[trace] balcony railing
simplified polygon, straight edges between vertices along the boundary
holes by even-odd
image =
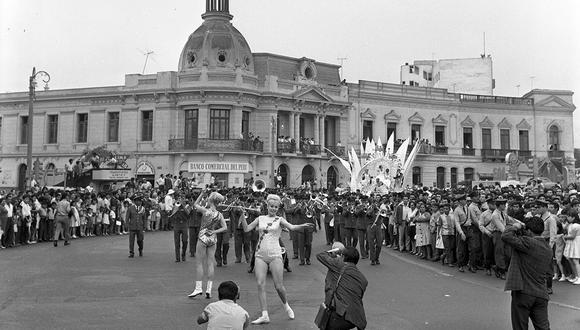
[[[551,158],[560,158],[564,157],[565,153],[564,151],[560,150],[551,150],[549,151],[548,152],[548,157]]]
[[[346,147],[342,146],[327,146],[326,148],[331,151],[331,152],[337,156],[341,157],[346,155]]]
[[[463,148],[462,150],[462,154],[465,156],[475,156],[475,149],[471,148]]]
[[[489,103],[499,104],[518,105],[528,105],[530,106],[534,104],[533,99],[529,98],[510,97],[498,96],[483,95],[467,94],[458,94],[460,102],[466,102]]]
[[[514,150],[498,149],[482,149],[481,151],[482,157],[482,161],[486,162],[487,161],[493,162],[496,161],[501,162],[505,161],[505,157],[508,153],[513,152],[518,152]]]
[[[433,150],[435,154],[448,154],[448,147],[444,146],[434,146],[434,148]]]
[[[300,145],[300,149],[303,154],[310,155],[319,155],[320,153],[320,145],[315,145],[304,143]]]
[[[295,153],[296,151],[296,143],[294,142],[277,142],[277,152],[280,153]]]
[[[517,151],[519,158],[530,158],[532,157],[532,153],[531,150],[519,150]]]
[[[189,140],[181,139],[170,139],[168,142],[168,147],[169,151],[192,151],[196,150],[219,151],[238,151],[263,152],[263,141],[247,139],[232,139],[224,140],[202,139],[193,139]]]

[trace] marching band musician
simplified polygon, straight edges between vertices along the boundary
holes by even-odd
[[[175,257],[175,262],[186,261],[186,254],[188,243],[188,218],[189,205],[185,206],[182,204],[183,198],[179,197],[176,202],[169,217],[174,233]],[[181,259],[180,256],[180,250],[181,252]]]
[[[370,210],[372,215],[372,211],[367,196],[361,196],[361,202],[356,208],[355,214],[356,228],[356,236],[358,241],[360,254],[362,259],[368,259],[368,252],[366,244],[367,214]]]
[[[334,225],[335,227],[334,215],[335,211],[334,198],[331,198],[331,203],[322,206],[321,215],[324,215],[324,222],[326,239],[327,245],[332,245],[334,237]]]
[[[234,238],[235,254],[236,258],[235,263],[242,263],[242,253],[247,264],[251,261],[251,233],[247,233],[243,230],[242,221],[242,217],[247,212],[243,209],[234,207],[231,211],[230,215],[231,226],[233,230]],[[243,204],[248,201],[246,196],[239,196],[238,198],[239,202]]]
[[[231,215],[232,208],[228,207],[218,206],[218,210],[223,214],[227,226],[227,230],[221,233],[217,234],[217,239],[215,255],[216,263],[216,267],[221,267],[227,265],[227,255],[229,251],[229,242],[231,235],[232,230],[231,221],[232,213]],[[227,195],[225,204],[229,204],[234,202],[234,200],[231,193]]]
[[[367,217],[367,237],[370,253],[371,265],[380,265],[379,258],[382,246],[383,237],[382,232],[382,227],[384,223],[386,223],[391,212],[384,203],[380,208],[379,212],[372,217]]]
[[[345,243],[344,233],[345,231],[344,224],[345,202],[341,199],[336,205],[334,216],[334,241],[343,243],[343,246]]]
[[[347,207],[346,213],[344,217],[345,241],[345,247],[356,247],[357,241],[358,241],[356,233],[356,205],[353,200],[349,200]]]
[[[286,201],[285,208],[288,222],[294,225],[298,224],[297,220],[298,216],[296,214],[296,210],[299,206],[299,205],[291,194]],[[290,236],[292,243],[293,255],[293,259],[299,259],[299,239],[297,231],[291,231]]]

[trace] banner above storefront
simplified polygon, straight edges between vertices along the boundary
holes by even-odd
[[[95,169],[92,173],[93,180],[98,181],[126,181],[130,180],[133,176],[132,169]]]
[[[215,162],[188,162],[188,172],[201,173],[249,173],[250,169],[249,163],[245,163]]]

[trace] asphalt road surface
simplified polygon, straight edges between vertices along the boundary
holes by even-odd
[[[71,246],[54,248],[52,244],[42,243],[0,251],[0,329],[177,329],[206,328],[196,324],[196,318],[208,303],[217,300],[217,287],[222,280],[235,280],[241,287],[240,305],[245,308],[253,319],[260,314],[254,275],[247,273],[247,264],[234,264],[233,240],[227,267],[217,268],[212,300],[186,297],[194,289],[195,259],[189,258],[186,262],[174,263],[173,232],[145,233],[145,257],[128,259],[128,236],[95,237],[73,240]],[[370,266],[369,260],[361,260],[359,267],[369,281],[364,300],[369,329],[510,329],[510,294],[503,291],[504,281],[483,274],[458,273],[457,269],[426,261],[388,249],[383,249],[380,266]],[[313,320],[323,296],[325,268],[318,263],[313,254],[311,266],[298,266],[297,260],[292,260],[293,272],[283,274],[290,304],[296,315],[296,320],[288,320],[270,278],[267,283],[270,325],[250,326],[250,329],[315,329]],[[580,286],[556,282],[549,306],[549,314],[552,329],[580,329]],[[319,232],[314,238],[313,253],[325,250],[323,234]]]

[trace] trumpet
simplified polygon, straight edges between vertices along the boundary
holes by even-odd
[[[260,179],[256,179],[253,184],[252,186],[252,190],[255,192],[264,192],[266,189],[266,183],[264,180]]]

